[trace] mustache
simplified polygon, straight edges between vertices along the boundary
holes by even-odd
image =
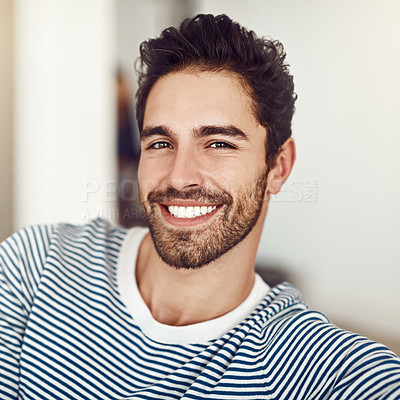
[[[222,190],[212,190],[206,189],[202,187],[187,189],[183,191],[180,191],[172,187],[167,187],[166,189],[160,190],[155,190],[150,192],[147,197],[149,202],[161,203],[166,202],[177,199],[188,200],[192,200],[206,203],[221,204],[225,204],[229,205],[233,203],[233,197],[228,193]]]

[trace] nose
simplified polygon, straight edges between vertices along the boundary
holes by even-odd
[[[170,168],[167,179],[168,180],[168,184],[178,190],[182,190],[203,185],[203,177],[199,153],[198,155],[195,149],[182,148],[178,148],[171,160]]]

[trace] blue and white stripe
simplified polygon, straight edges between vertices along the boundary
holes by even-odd
[[[119,253],[127,230],[110,226],[105,220],[95,220],[81,227],[69,225],[39,226],[20,231],[2,244],[0,254],[0,399],[114,399],[288,399],[299,400],[324,399],[389,400],[400,399],[400,359],[388,349],[363,337],[334,327],[322,314],[311,311],[300,301],[298,291],[287,284],[273,288],[249,317],[221,337],[206,343],[184,345],[157,342],[144,335],[121,299],[116,278]]]

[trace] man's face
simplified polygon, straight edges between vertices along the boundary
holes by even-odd
[[[265,202],[266,175],[265,150],[266,129],[259,125],[252,112],[250,99],[242,85],[234,75],[223,72],[179,72],[167,75],[158,80],[150,92],[145,109],[141,146],[142,150],[139,169],[140,198],[149,222],[150,230],[155,247],[159,255],[167,264],[180,268],[196,268],[205,265],[221,256],[246,237],[257,222]]]

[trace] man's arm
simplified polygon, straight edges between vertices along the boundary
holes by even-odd
[[[20,359],[25,330],[33,303],[47,253],[52,230],[50,226],[39,226],[22,230],[9,238],[1,244],[0,249],[0,398],[5,399],[14,399],[18,397],[20,369]]]
[[[400,400],[400,358],[386,347],[358,334],[341,329],[331,323],[320,313],[308,310],[287,315],[283,320],[277,319],[278,331],[272,322],[269,328],[276,332],[275,337],[269,339],[265,351],[264,368],[269,390],[274,391],[273,398],[279,399],[352,400]],[[286,308],[285,313],[289,312],[290,308]]]
[[[329,396],[330,400],[342,399],[391,400],[400,399],[400,358],[398,357],[383,345],[368,340],[356,342],[349,350],[347,355],[336,375],[336,382]]]

